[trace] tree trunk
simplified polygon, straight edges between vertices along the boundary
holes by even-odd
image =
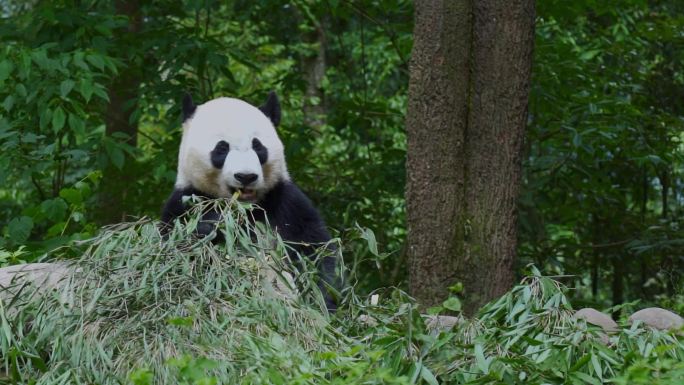
[[[325,122],[325,117],[324,96],[322,88],[322,82],[325,75],[326,67],[326,61],[325,57],[326,49],[326,36],[322,25],[325,21],[325,17],[322,20],[314,25],[314,30],[304,36],[304,41],[311,44],[315,47],[315,52],[310,55],[303,58],[302,63],[303,71],[306,82],[306,88],[304,104],[303,106],[304,118],[306,125],[318,133]]]
[[[612,300],[613,306],[619,305],[624,302],[624,289],[623,284],[625,269],[625,261],[614,254],[612,257],[613,269],[612,294],[613,298]],[[618,319],[620,316],[620,312],[621,311],[617,310],[612,313],[613,318]]]
[[[138,120],[130,118],[136,109],[139,93],[139,88],[141,76],[141,69],[134,56],[124,56],[123,60],[125,67],[121,69],[118,75],[110,86],[108,95],[110,100],[105,113],[106,135],[109,139],[121,141],[132,147],[137,146]],[[104,168],[99,197],[98,221],[103,224],[121,221],[127,215],[126,202],[130,202],[129,189],[136,181],[133,161],[126,152],[123,167],[119,168],[111,162]],[[120,0],[115,3],[117,13],[128,17],[128,24],[126,29],[121,31],[118,38],[134,44],[142,27],[142,20],[138,1],[132,0]],[[123,134],[126,139],[120,139],[116,134]]]
[[[600,259],[599,252],[594,248],[592,251],[591,279],[591,287],[592,297],[594,300],[598,300],[599,282],[599,263]]]
[[[591,213],[591,226],[590,230],[592,235],[591,236],[592,243],[591,244],[592,261],[591,266],[591,286],[592,296],[594,300],[598,300],[599,284],[600,264],[603,258],[603,254],[601,252],[599,247],[596,246],[601,243],[602,229],[602,221],[599,215],[595,213]]]
[[[441,303],[448,295],[448,286],[459,281],[464,284],[464,310],[471,315],[483,304],[509,289],[513,281],[513,264],[516,247],[516,203],[520,183],[522,142],[526,120],[534,30],[534,0],[516,0],[512,3],[490,0],[469,1],[461,0],[417,1],[407,120],[407,203],[409,274],[410,291],[423,307]]]

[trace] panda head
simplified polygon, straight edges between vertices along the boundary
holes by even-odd
[[[276,95],[271,91],[265,104],[258,108],[238,99],[223,97],[195,106],[188,94],[183,101],[183,133],[179,153],[176,187],[181,188],[191,187],[213,197],[229,197],[240,191],[239,200],[257,202],[279,182],[289,180],[284,154],[284,149],[275,129],[280,119],[280,106]]]

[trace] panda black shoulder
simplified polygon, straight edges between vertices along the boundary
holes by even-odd
[[[185,188],[175,188],[163,207],[161,218],[164,230],[167,230],[169,225],[177,218],[183,215],[188,210],[189,206],[183,202],[183,197],[195,195],[195,196],[204,197],[209,199],[213,199],[216,197],[204,193],[190,186]],[[206,235],[212,232],[215,226],[202,222],[198,228],[199,235]],[[220,215],[216,212],[210,212],[203,215],[203,220],[207,220],[216,222]]]
[[[175,188],[171,195],[167,200],[162,210],[161,221],[167,224],[171,223],[174,219],[184,214],[187,208],[183,203],[183,197],[192,195],[205,196],[206,195],[191,187],[185,188]]]
[[[281,181],[270,190],[259,203],[266,213],[270,224],[280,235],[285,241],[294,242],[319,243],[328,242],[331,238],[326,228],[325,223],[311,201],[293,181]]]

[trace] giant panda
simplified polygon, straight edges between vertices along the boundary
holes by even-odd
[[[223,97],[196,106],[189,95],[185,95],[182,104],[183,131],[178,157],[177,179],[172,193],[163,208],[162,223],[169,224],[188,210],[182,197],[194,195],[210,198],[227,198],[238,192],[238,199],[258,205],[262,210],[253,211],[256,220],[267,221],[290,247],[290,258],[296,261],[299,256],[313,258],[317,247],[330,241],[331,237],[322,218],[309,199],[292,180],[287,170],[283,145],[275,129],[281,118],[280,104],[275,93],[271,91],[264,105],[258,108],[240,99]],[[337,286],[335,257],[327,256],[318,261],[319,275],[322,279],[319,283],[329,311],[334,312],[337,306],[332,293]],[[198,228],[198,231],[206,233],[214,229]]]

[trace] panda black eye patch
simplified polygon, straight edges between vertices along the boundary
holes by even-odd
[[[211,162],[213,166],[219,169],[223,167],[227,155],[229,151],[230,147],[228,143],[224,141],[219,141],[211,152],[210,155]]]
[[[266,147],[256,138],[254,138],[252,142],[252,148],[256,153],[258,157],[260,164],[265,164],[268,158],[268,151]]]

